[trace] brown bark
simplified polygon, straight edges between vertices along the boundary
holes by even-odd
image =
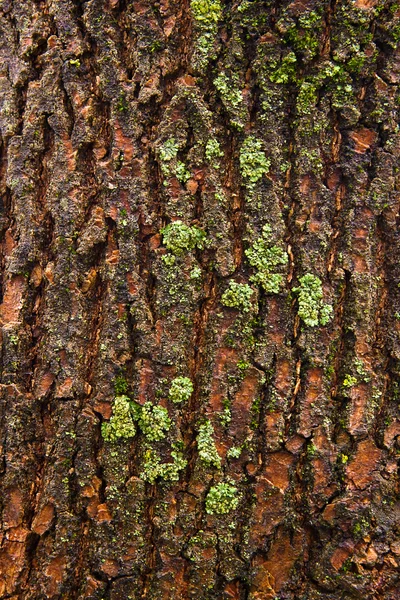
[[[399,597],[400,530],[398,473],[400,345],[399,130],[400,7],[393,1],[161,0],[0,0],[1,54],[1,226],[0,545],[0,597],[16,599],[225,599],[274,600],[355,599],[394,600]]]

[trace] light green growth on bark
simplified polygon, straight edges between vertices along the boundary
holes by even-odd
[[[205,154],[206,159],[210,162],[222,157],[224,155],[220,148],[220,145],[218,141],[214,138],[210,138],[206,143]],[[217,168],[219,168],[219,167],[218,163],[217,165],[213,165]]]
[[[163,163],[168,162],[176,158],[179,148],[175,138],[170,138],[164,142],[164,143],[161,147],[159,152],[160,158]]]
[[[276,245],[272,245],[272,231],[270,225],[267,224],[263,226],[262,237],[258,238],[250,248],[245,250],[245,254],[251,266],[256,270],[256,274],[250,277],[250,281],[262,286],[266,293],[273,294],[279,293],[283,280],[283,275],[275,272],[287,264],[288,260],[287,253]]]
[[[206,498],[206,512],[209,514],[226,514],[237,508],[239,501],[237,494],[238,492],[236,486],[228,483],[220,483],[211,487]]]
[[[252,306],[251,298],[254,292],[254,291],[249,285],[245,284],[237,283],[231,280],[229,283],[229,287],[223,294],[221,300],[222,304],[229,307],[234,308],[246,313],[250,311]]]
[[[169,398],[173,403],[177,404],[188,401],[192,394],[194,389],[192,381],[187,377],[178,377],[172,380],[169,392]]]
[[[128,396],[116,396],[113,406],[113,414],[109,422],[102,423],[101,430],[102,435],[105,441],[110,442],[115,442],[119,439],[128,439],[134,437],[136,433],[136,429],[132,418],[130,402]]]
[[[182,161],[178,161],[175,170],[175,174],[178,180],[183,184],[184,184],[190,179],[191,175],[191,174],[187,169],[185,165]]]
[[[161,168],[163,175],[167,177],[175,175],[178,180],[183,184],[184,184],[190,179],[191,175],[186,166],[182,161],[176,160],[179,148],[175,138],[168,138],[160,148],[159,153],[161,161]],[[163,183],[167,185],[167,182]]]
[[[128,390],[128,384],[124,376],[120,375],[117,375],[114,382],[114,387],[116,396],[121,396],[125,394]]]
[[[286,84],[297,81],[297,60],[296,56],[294,52],[289,52],[281,61],[279,65],[275,70],[270,73],[270,80],[274,83],[282,84]]]
[[[227,457],[230,458],[238,459],[240,456],[242,452],[242,447],[240,446],[232,446],[227,452]]]
[[[175,256],[180,256],[197,248],[203,250],[206,236],[205,232],[195,226],[189,226],[178,220],[171,223],[161,230],[161,233],[163,237],[163,242],[169,251],[170,250]]]
[[[251,188],[262,178],[264,174],[268,173],[270,166],[270,161],[262,150],[262,141],[253,136],[248,136],[244,142],[240,150],[240,170],[247,187]]]
[[[168,416],[168,412],[166,408],[155,405],[147,401],[143,406],[139,407],[140,406],[135,407],[137,421],[141,431],[149,441],[159,441],[165,438],[166,434],[169,430],[172,422]]]
[[[207,65],[208,59],[211,52],[218,29],[218,23],[222,14],[222,6],[220,0],[191,0],[190,6],[192,15],[197,29],[198,35],[195,45],[194,62],[194,66],[200,70],[203,71]]]
[[[235,108],[239,106],[243,102],[243,98],[241,90],[235,87],[231,79],[223,72],[214,80],[214,84],[220,95],[225,104],[230,105]]]
[[[357,378],[352,376],[348,374],[346,374],[343,381],[343,387],[348,388],[352,387],[357,384]]]
[[[176,444],[172,445],[171,457],[173,458],[173,462],[169,463],[161,463],[159,456],[152,448],[148,448],[145,453],[143,466],[143,470],[140,476],[142,479],[152,484],[154,484],[158,477],[167,481],[179,481],[179,474],[187,465],[187,461],[183,456],[182,452],[178,448]]]
[[[193,17],[198,25],[202,28],[209,29],[213,27],[219,20],[222,12],[222,8],[220,0],[191,0],[190,6]]]
[[[298,295],[298,312],[299,316],[307,326],[326,325],[332,317],[333,310],[331,305],[323,302],[323,298],[322,283],[320,279],[312,274],[308,273],[299,279],[300,283],[299,287],[293,288],[293,292]]]
[[[214,442],[214,429],[210,421],[208,420],[200,426],[197,438],[197,443],[200,459],[209,467],[213,466],[219,469],[221,466],[221,460]]]

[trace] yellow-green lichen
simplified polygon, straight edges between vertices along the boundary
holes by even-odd
[[[330,304],[324,303],[323,299],[322,282],[317,276],[307,273],[299,279],[300,287],[293,288],[293,292],[298,295],[298,312],[299,316],[307,326],[326,325],[332,317],[333,310]]]
[[[253,188],[258,181],[262,178],[264,174],[268,173],[270,166],[270,160],[266,157],[262,147],[263,146],[262,141],[254,136],[248,136],[243,143],[240,152],[240,171],[246,186],[249,188]]]
[[[169,391],[169,398],[173,403],[178,404],[183,402],[187,402],[191,396],[194,390],[192,381],[187,377],[178,377],[171,381],[171,385]]]
[[[206,512],[209,514],[226,514],[236,509],[239,503],[237,487],[229,483],[220,483],[211,487],[206,498]]]
[[[168,412],[166,408],[147,402],[142,406],[137,405],[134,410],[134,415],[137,420],[139,427],[141,431],[149,441],[158,441],[164,439],[171,426],[171,421],[168,416]]]
[[[209,467],[213,466],[219,469],[221,466],[221,460],[214,442],[214,429],[210,421],[208,420],[200,425],[197,437],[197,445],[200,459]]]
[[[277,246],[272,244],[272,232],[271,228],[268,224],[263,226],[262,237],[258,238],[249,249],[245,250],[245,254],[250,264],[257,272],[250,277],[250,281],[262,286],[266,293],[273,294],[279,293],[283,280],[283,275],[277,271],[281,270],[288,262],[288,257],[286,252]]]
[[[166,481],[178,481],[180,473],[187,465],[187,462],[177,444],[172,444],[171,456],[174,461],[167,463],[161,463],[160,457],[155,450],[151,448],[147,448],[145,452],[144,459],[140,476],[143,480],[153,484],[155,483],[156,479],[160,478]]]
[[[128,439],[134,437],[136,433],[136,428],[133,421],[131,410],[131,406],[129,398],[126,396],[116,396],[113,406],[113,414],[109,422],[102,423],[101,430],[102,435],[105,441],[114,443],[120,439]]]
[[[245,313],[250,312],[252,305],[251,299],[255,291],[247,284],[242,284],[231,280],[228,288],[223,294],[221,298],[221,303],[228,307],[235,308]]]
[[[196,248],[200,249],[204,249],[206,233],[196,226],[189,226],[185,224],[180,220],[176,220],[160,230],[163,237],[163,243],[173,255],[180,256]]]

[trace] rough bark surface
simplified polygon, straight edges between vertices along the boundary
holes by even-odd
[[[244,0],[235,2],[214,0],[0,0],[1,173],[1,278],[0,597],[14,599],[230,599],[269,600],[360,599],[392,600],[399,599],[400,533],[398,458],[400,446],[399,400],[400,396],[399,75],[400,6],[392,0]]]

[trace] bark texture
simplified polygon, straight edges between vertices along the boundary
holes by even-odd
[[[398,458],[400,447],[399,399],[400,395],[399,76],[400,5],[391,0],[236,0],[0,0],[1,175],[0,225],[1,229],[0,544],[0,597],[14,599],[104,599],[395,600],[399,597],[400,533]]]

